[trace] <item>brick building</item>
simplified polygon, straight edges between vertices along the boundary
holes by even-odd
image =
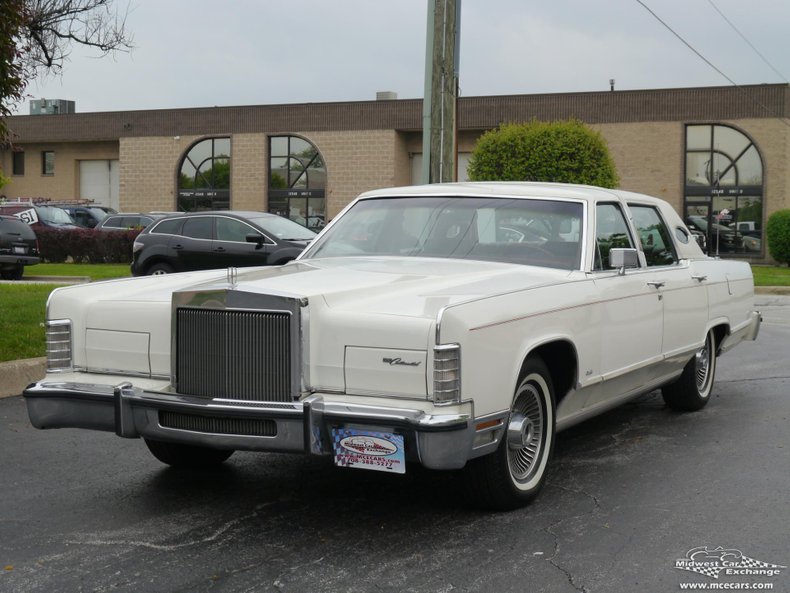
[[[15,150],[0,153],[0,167],[11,180],[0,192],[9,198],[91,199],[124,211],[138,211],[222,208],[274,211],[317,228],[364,190],[420,182],[422,142],[422,100],[387,100],[359,102],[221,107],[142,111],[16,116],[7,121],[15,136]],[[738,256],[765,258],[764,223],[770,213],[790,206],[790,84],[766,85],[461,98],[458,107],[459,178],[464,179],[466,162],[478,136],[504,122],[577,118],[599,130],[608,142],[624,188],[657,196],[671,202],[683,215],[712,230],[722,210],[725,224],[752,239],[739,242]]]

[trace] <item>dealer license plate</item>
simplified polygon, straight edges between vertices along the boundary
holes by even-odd
[[[16,254],[23,254],[27,253],[27,248],[24,246],[14,246],[13,249],[13,253]]]
[[[333,454],[335,465],[345,467],[352,467],[371,470],[405,474],[405,452],[403,435],[391,433],[372,431],[349,428],[332,428]]]

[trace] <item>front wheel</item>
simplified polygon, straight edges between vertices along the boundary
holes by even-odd
[[[716,339],[712,329],[707,335],[704,345],[699,349],[687,364],[678,380],[673,383],[662,388],[662,395],[665,402],[670,408],[680,411],[694,411],[702,409],[709,401],[713,386],[716,366]]]
[[[174,268],[170,265],[166,263],[157,263],[150,267],[147,272],[148,275],[164,275],[174,273]]]
[[[505,432],[496,451],[488,455],[471,460],[465,468],[466,489],[475,501],[485,507],[496,510],[511,510],[527,504],[537,495],[545,482],[547,465],[552,454],[555,437],[555,401],[551,377],[543,361],[538,358],[531,358],[525,363],[521,379],[515,392]]]
[[[215,449],[205,447],[145,439],[145,443],[152,454],[161,462],[177,468],[194,469],[208,468],[219,465],[228,459],[235,451]]]

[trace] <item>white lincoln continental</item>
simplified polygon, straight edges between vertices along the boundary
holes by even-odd
[[[675,211],[664,201],[640,194],[582,186],[523,183],[463,183],[377,190],[363,194],[334,219],[295,261],[282,266],[207,271],[111,281],[54,290],[47,307],[48,375],[24,391],[31,422],[38,428],[74,427],[111,431],[124,438],[143,438],[154,457],[171,466],[192,467],[223,463],[236,450],[295,452],[331,457],[336,465],[403,474],[409,461],[437,470],[463,469],[468,491],[488,508],[511,509],[532,500],[544,482],[557,431],[660,387],[667,406],[679,410],[700,410],[711,398],[717,357],[741,341],[756,339],[761,317],[753,308],[753,279],[747,263],[707,258]]]

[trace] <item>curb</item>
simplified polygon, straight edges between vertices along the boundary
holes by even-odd
[[[784,286],[765,286],[761,287],[755,287],[754,290],[755,294],[787,295],[790,295],[790,287]]]
[[[41,357],[0,363],[0,398],[11,397],[20,395],[27,385],[37,380],[41,379],[45,376],[46,362],[46,357]]]

